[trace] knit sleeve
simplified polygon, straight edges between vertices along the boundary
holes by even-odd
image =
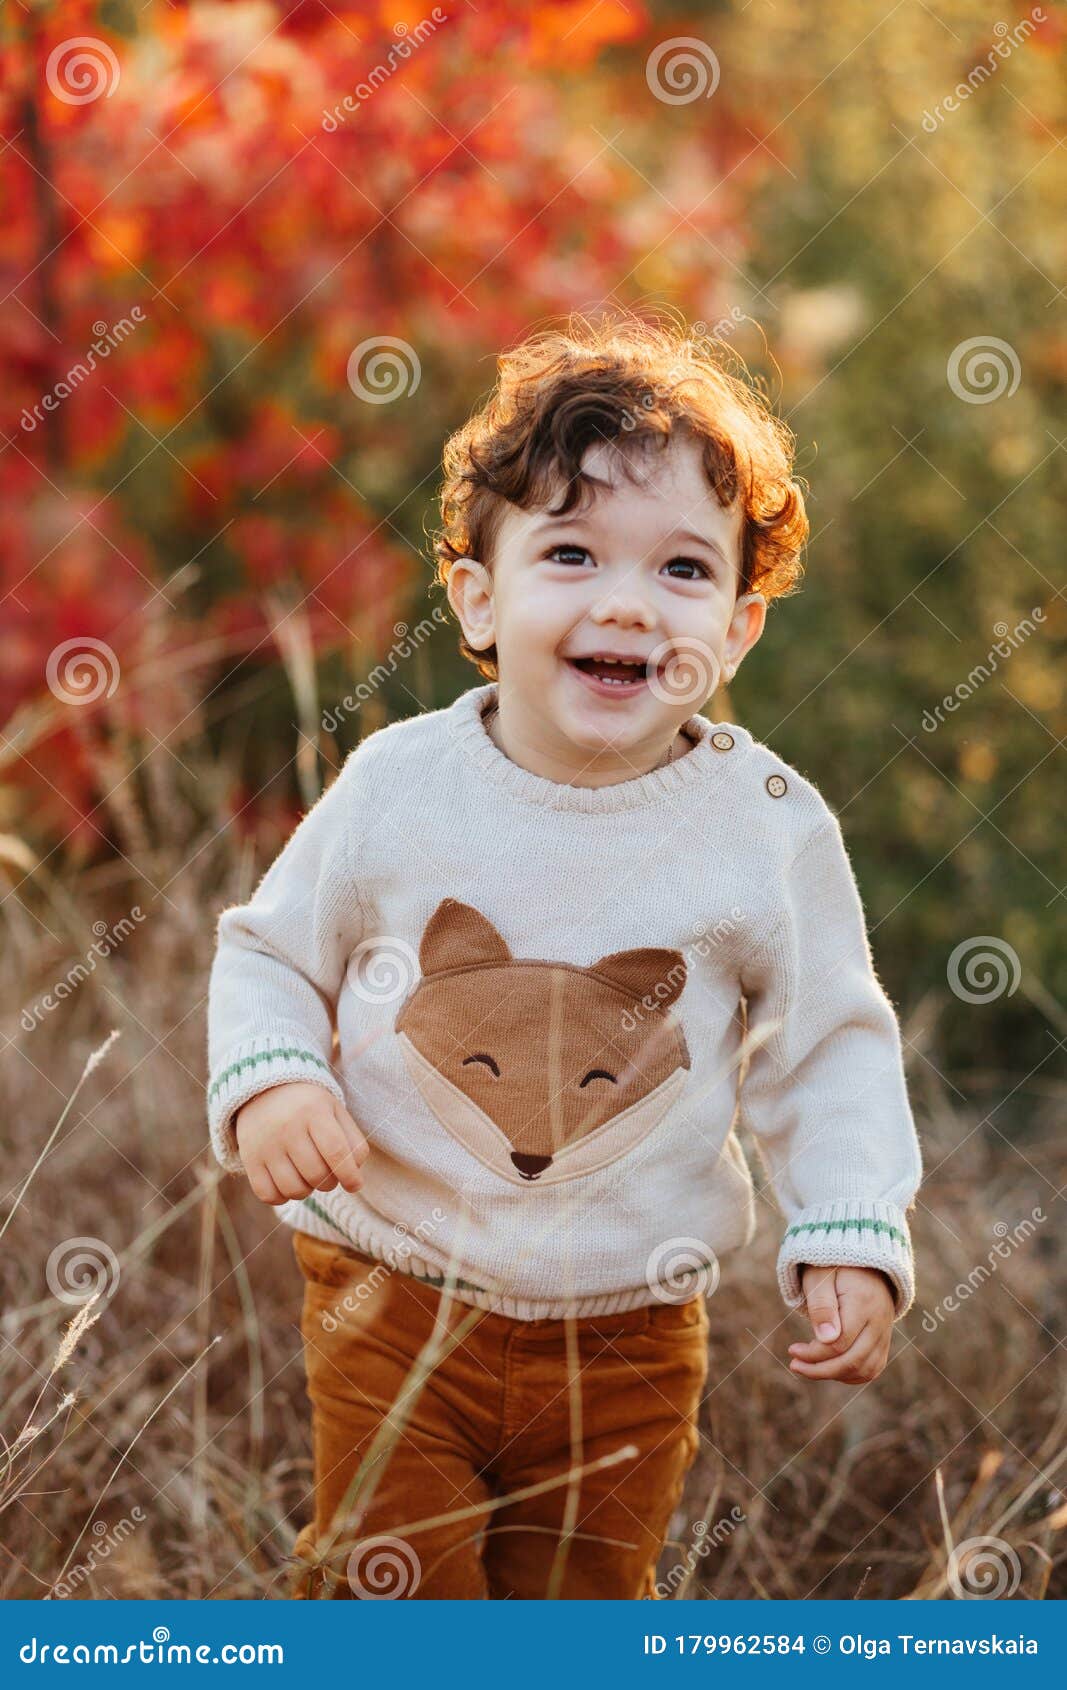
[[[364,924],[352,859],[354,751],[341,772],[307,813],[262,878],[249,902],[222,910],[217,922],[217,940],[208,991],[208,1126],[216,1159],[229,1171],[244,1172],[234,1130],[234,1115],[245,1102],[269,1087],[288,1081],[315,1081],[343,1103],[345,1096],[331,1066],[337,1000],[349,955],[362,936]]]
[[[742,967],[741,985],[748,1005],[748,1031],[753,1043],[740,1098],[741,1119],[748,1124],[785,1216],[786,1228],[778,1259],[778,1281],[784,1300],[791,1309],[803,1306],[799,1269],[803,1264],[870,1267],[883,1270],[895,1286],[897,1320],[914,1299],[914,1269],[907,1214],[921,1178],[921,1154],[908,1098],[897,1017],[875,973],[858,889],[836,815],[829,811],[786,872],[783,911],[772,932]]]

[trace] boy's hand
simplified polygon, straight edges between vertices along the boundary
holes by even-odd
[[[363,1183],[360,1165],[369,1151],[367,1140],[345,1108],[323,1087],[311,1082],[287,1082],[266,1089],[241,1107],[235,1119],[235,1135],[252,1190],[261,1201],[273,1205],[304,1197],[314,1190],[331,1191],[339,1184],[352,1193]]]
[[[817,1340],[790,1344],[791,1370],[811,1379],[834,1379],[849,1383],[865,1383],[877,1378],[884,1369],[889,1353],[895,1309],[894,1297],[888,1278],[879,1270],[857,1267],[816,1267],[809,1265],[800,1268],[802,1290],[806,1300],[806,1311]]]

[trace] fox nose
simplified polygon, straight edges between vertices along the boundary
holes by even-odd
[[[532,1180],[536,1179],[542,1171],[550,1165],[552,1160],[551,1156],[511,1153],[511,1160],[520,1173],[525,1179]]]

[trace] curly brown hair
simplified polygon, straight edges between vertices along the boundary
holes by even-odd
[[[527,510],[542,508],[562,481],[566,493],[552,514],[569,514],[596,484],[580,467],[587,448],[599,443],[665,445],[674,430],[687,430],[700,442],[707,481],[725,509],[740,495],[743,511],[738,595],[760,590],[769,601],[795,590],[801,574],[800,555],[809,529],[801,481],[793,476],[794,436],[776,416],[735,352],[700,323],[690,328],[626,313],[594,320],[572,312],[564,328],[539,331],[497,358],[497,381],[487,400],[446,442],[443,453],[444,480],[438,494],[443,524],[432,535],[437,580],[446,587],[454,560],[467,555],[490,567],[506,504]],[[488,680],[498,679],[496,644],[483,651],[472,649],[461,635],[460,650]]]

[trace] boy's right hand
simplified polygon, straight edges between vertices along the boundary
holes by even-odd
[[[254,1195],[271,1206],[304,1197],[314,1190],[331,1191],[339,1185],[354,1193],[362,1183],[361,1164],[370,1150],[366,1139],[347,1110],[325,1088],[312,1082],[287,1082],[265,1089],[238,1109],[234,1126],[238,1146]]]

